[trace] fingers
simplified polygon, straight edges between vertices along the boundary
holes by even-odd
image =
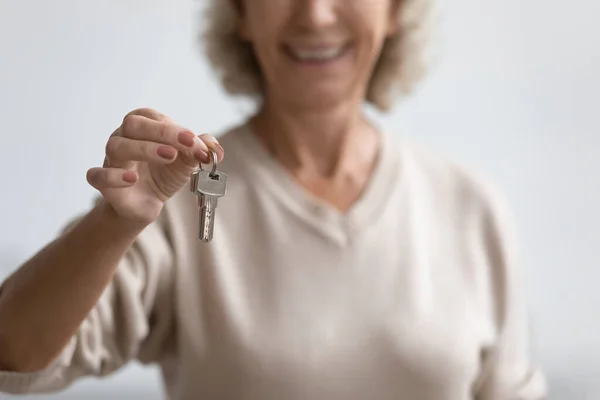
[[[110,160],[111,166],[122,166],[132,161],[144,161],[154,163],[162,163],[167,164],[172,162],[176,159],[178,152],[175,147],[154,142],[142,140],[134,140],[126,137],[118,136],[110,137],[106,146],[106,157]]]
[[[126,117],[122,125],[122,136],[132,139],[152,141],[173,146],[180,150],[187,151],[197,146],[205,151],[208,150],[207,146],[190,131],[166,120],[158,121],[145,117],[137,115],[131,115]]]
[[[117,168],[91,168],[86,175],[86,179],[90,185],[100,191],[111,188],[126,188],[134,185],[137,181],[138,177],[136,172],[129,170]]]
[[[175,123],[171,118],[163,114],[156,110],[149,108],[139,108],[128,113],[124,118],[124,120],[133,115],[141,116],[157,121],[165,121]]]
[[[207,155],[208,149],[206,144],[190,131],[174,123],[164,119],[159,121],[138,115],[130,115],[124,119],[121,129],[121,136],[136,140],[150,141],[167,145],[174,147],[180,151],[186,152],[192,155],[197,152],[202,152]]]
[[[182,161],[190,165],[209,161],[208,148],[204,142],[191,132],[175,124],[167,117],[151,109],[141,109],[130,113],[125,117],[121,126],[109,139],[106,146],[106,160],[104,166],[116,167],[130,169],[135,161],[159,162],[163,163],[175,161],[178,154],[182,154]]]
[[[200,138],[204,144],[209,148],[207,149],[213,150],[217,154],[217,158],[218,162],[222,161],[224,157],[224,151],[223,147],[219,144],[218,140],[213,136],[209,134],[201,134]]]
[[[209,149],[216,153],[218,163],[224,159],[224,150],[213,135],[207,134],[197,136],[188,130],[175,123],[172,119],[157,111],[149,108],[140,108],[129,113],[124,117],[122,125],[112,134],[106,145],[106,157],[103,166],[124,169],[132,169],[136,161],[167,164],[178,160],[186,165],[193,166],[199,163],[210,163],[212,159]]]

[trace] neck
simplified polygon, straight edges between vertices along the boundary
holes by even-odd
[[[369,169],[375,157],[377,148],[377,135],[364,116],[359,102],[346,102],[319,109],[290,107],[283,102],[273,101],[265,101],[264,105],[252,121],[256,134],[273,155],[294,175],[311,175],[331,179],[358,169]]]

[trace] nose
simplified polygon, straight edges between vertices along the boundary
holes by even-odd
[[[298,23],[305,28],[314,29],[323,28],[332,25],[336,22],[335,1],[333,0],[295,0],[296,8],[296,14]]]

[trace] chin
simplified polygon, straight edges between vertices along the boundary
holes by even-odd
[[[342,104],[355,101],[359,103],[360,99],[354,99],[355,96],[349,95],[347,91],[308,90],[301,93],[297,93],[297,95],[288,97],[290,103],[299,108],[305,109],[324,110],[336,107]]]
[[[279,101],[301,109],[322,108],[328,108],[336,106],[340,104],[356,101],[357,103],[361,101],[360,91],[354,87],[355,82],[349,82],[343,81],[338,78],[333,79],[309,82],[288,82],[292,84],[279,86],[277,97]]]

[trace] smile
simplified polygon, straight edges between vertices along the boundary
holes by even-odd
[[[296,61],[307,63],[321,63],[330,62],[339,59],[346,53],[349,48],[348,44],[347,45],[334,46],[315,48],[303,48],[288,46],[285,47],[289,56]]]

